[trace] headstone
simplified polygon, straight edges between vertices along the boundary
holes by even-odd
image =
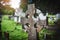
[[[26,17],[21,19],[21,23],[25,25],[27,22],[29,24],[28,31],[28,40],[37,40],[36,28],[34,28],[34,24],[35,24],[32,17],[34,15],[35,11],[35,4],[28,4],[28,10],[26,12],[26,16],[28,13],[28,18],[26,18]]]

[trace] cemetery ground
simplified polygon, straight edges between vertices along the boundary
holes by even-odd
[[[12,20],[14,19],[9,19],[9,17],[5,15],[5,16],[2,17],[2,24],[1,22],[2,28],[1,26],[2,31],[2,35],[3,35],[2,39],[5,40],[4,33],[4,32],[9,33],[9,40],[28,40],[28,33],[23,30],[22,28],[22,24],[17,24],[17,23]],[[39,40],[45,40],[46,35],[45,37],[46,34],[50,35],[52,40],[54,39],[53,36],[55,32],[51,31],[47,29],[43,28],[38,34],[38,36]]]

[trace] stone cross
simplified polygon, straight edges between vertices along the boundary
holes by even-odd
[[[28,40],[37,40],[36,29],[37,28],[34,28],[35,21],[34,23],[32,16],[34,15],[35,11],[35,4],[28,4],[28,10],[26,12],[26,17],[25,17],[21,19],[21,23],[24,25],[27,25],[28,29],[27,32],[28,30]]]

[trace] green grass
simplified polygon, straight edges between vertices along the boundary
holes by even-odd
[[[3,26],[1,28],[3,33],[2,34],[5,32],[8,32],[9,34],[9,36],[10,40],[28,40],[28,34],[27,33],[23,31],[22,26],[22,24],[18,24],[17,26],[17,23],[12,20],[9,20],[8,16],[3,16],[1,25]],[[4,35],[3,36],[4,38]],[[4,39],[3,38],[3,40],[4,40]]]

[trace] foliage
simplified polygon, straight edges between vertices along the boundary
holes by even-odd
[[[56,23],[54,23],[56,19],[56,16],[54,15],[48,15],[48,24],[50,25],[54,25]]]
[[[27,33],[21,30],[16,30],[18,29],[14,30],[13,32],[10,32],[10,40],[18,40],[16,39],[21,40],[27,40],[28,36]]]
[[[27,4],[21,3],[20,7],[23,9],[23,12],[26,12],[27,8]]]
[[[9,20],[9,19],[8,15],[4,15],[3,17],[2,15],[2,20]]]
[[[44,40],[44,35],[47,34],[53,36],[55,33],[55,31],[51,31],[47,29],[43,28],[39,33],[39,38],[40,40]]]
[[[1,24],[2,24],[2,31],[6,31],[7,32],[7,31],[13,31],[15,29],[16,23],[13,21],[12,20],[8,20],[8,17],[5,16],[2,18],[3,19]],[[7,18],[5,19],[5,18]],[[5,17],[5,18],[4,18]]]
[[[23,31],[22,26],[21,24],[16,25],[18,24],[12,20],[9,20],[8,16],[3,16],[2,19],[2,24],[1,22],[2,28],[2,32],[5,33],[3,32],[8,32],[9,34],[9,40],[27,40],[28,38],[28,34],[27,33]],[[3,36],[4,38],[4,35]],[[4,40],[4,39],[3,38],[3,40]]]
[[[1,10],[2,14],[5,15],[11,15],[16,11],[8,5],[6,5],[2,7]]]

